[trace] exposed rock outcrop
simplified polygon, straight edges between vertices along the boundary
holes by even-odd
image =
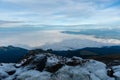
[[[7,64],[1,63],[0,66],[0,79],[3,80],[120,80],[119,74],[120,70],[120,67],[118,66],[114,67],[113,66],[111,70],[106,69],[106,65],[103,63],[95,60],[87,59],[83,59],[79,57],[66,58],[61,56],[57,56],[52,54],[43,52],[44,53],[42,53],[38,51],[31,51],[33,52],[28,55],[20,62],[16,64],[15,63]]]

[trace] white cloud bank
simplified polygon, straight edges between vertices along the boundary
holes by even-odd
[[[120,45],[120,40],[112,39],[105,39],[95,38],[94,36],[80,35],[73,35],[60,33],[59,31],[37,31],[35,32],[30,32],[22,34],[23,33],[19,34],[9,35],[0,39],[0,45],[2,46],[9,45],[13,45],[21,47],[29,48],[33,48],[37,47],[46,49],[49,48],[55,49],[57,50],[72,49],[77,49],[85,47],[98,47],[105,46],[116,45]]]

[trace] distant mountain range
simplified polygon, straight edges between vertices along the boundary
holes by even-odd
[[[106,46],[104,47],[99,47],[101,48],[95,47],[88,47],[80,49],[74,50],[60,51],[50,51],[54,54],[55,54],[67,57],[77,56],[85,58],[87,58],[91,56],[98,56],[109,55],[120,54],[120,46],[108,46],[110,47]]]
[[[20,59],[22,59],[28,52],[28,50],[22,48],[10,46],[6,47],[0,47],[0,62],[4,63],[2,62],[7,63],[13,62],[12,63],[20,61]]]
[[[72,58],[70,57],[76,56],[81,57],[86,59],[90,58],[102,61],[103,60],[107,60],[109,58],[110,60],[114,59],[118,59],[116,60],[120,59],[120,46],[107,46],[105,47],[100,47],[102,48],[94,47],[90,47],[74,50],[69,50],[59,51],[55,51],[51,49],[46,50],[40,49],[36,49],[34,50],[39,52],[46,53],[51,53],[53,54],[62,56]],[[0,62],[8,63],[10,62],[14,63],[15,62],[19,62],[25,55],[29,55],[30,54],[29,50],[22,48],[10,46],[6,47],[0,47]]]

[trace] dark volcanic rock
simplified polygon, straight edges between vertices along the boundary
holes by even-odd
[[[36,65],[36,69],[40,71],[44,71],[43,70],[45,67],[47,61],[47,57],[46,56],[42,56],[40,57],[34,58],[36,59],[32,62],[34,66],[35,65]]]
[[[58,63],[56,64],[51,65],[53,66],[48,66],[46,67],[46,71],[53,73],[59,70],[64,64]]]
[[[111,77],[114,77],[113,73],[114,75],[114,73],[113,69],[109,69],[107,72],[107,75]]]
[[[66,65],[73,66],[79,65],[82,64],[82,59],[75,57],[72,58],[66,62]]]
[[[27,57],[29,58],[23,59],[23,63],[22,66],[32,65],[29,67],[32,68],[39,70],[40,71],[42,71],[44,69],[47,61],[47,56],[40,54],[42,55],[31,56]]]
[[[14,70],[12,71],[6,72],[10,75],[12,75],[17,71]]]

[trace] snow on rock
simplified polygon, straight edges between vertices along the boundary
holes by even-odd
[[[4,70],[0,70],[0,79],[3,79],[9,76],[8,73],[7,74]]]
[[[15,64],[7,64],[1,63],[0,66],[0,80],[120,80],[120,76],[119,78],[120,72],[120,68],[119,66],[115,67],[113,67],[115,73],[114,74],[115,77],[109,77],[107,74],[107,72],[106,65],[103,63],[95,60],[83,59],[79,57],[67,58],[47,53],[39,53],[39,51],[36,52],[38,53],[31,54],[24,58],[20,63]]]
[[[93,60],[91,60],[87,63],[86,64],[86,69],[90,71],[90,72],[95,74],[100,80],[107,80],[109,77],[107,75],[106,65],[104,63]]]
[[[89,76],[90,78],[89,73],[88,71],[84,69],[79,67],[80,66],[73,67],[69,66],[65,66],[57,72],[55,76],[56,77],[58,78],[56,79],[65,80],[81,80],[79,79],[84,80],[89,80]]]
[[[14,74],[16,72],[16,68],[12,65],[14,64],[7,64],[1,63],[0,66],[0,79],[3,79],[9,76],[10,75]]]
[[[4,70],[6,72],[15,71],[16,69],[14,66],[14,64],[10,63],[7,64],[1,63],[0,67],[0,71],[1,69]]]
[[[18,75],[16,79],[19,80],[49,80],[50,79],[50,75],[52,75],[48,72],[42,72],[42,73],[36,70],[31,70],[21,73],[19,76]]]
[[[120,65],[118,66],[114,66],[112,67],[114,74],[113,72],[113,76],[115,77],[115,80],[120,80]]]
[[[87,64],[80,66],[82,65],[74,66],[65,66],[62,68],[57,72],[56,71],[56,75],[55,75],[58,79],[63,80],[107,80],[111,79],[111,78],[107,76],[107,72],[105,68],[105,64],[104,64],[97,61],[91,60],[90,61],[86,63]]]
[[[116,79],[116,80],[120,80],[120,72],[115,72],[114,75]]]

